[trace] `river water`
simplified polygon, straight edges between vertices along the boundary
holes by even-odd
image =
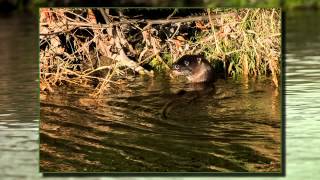
[[[179,102],[174,102],[165,119],[160,115],[163,104],[173,99],[171,95],[184,86],[160,77],[153,80],[136,78],[123,89],[110,94],[96,103],[82,91],[76,92],[58,91],[53,95],[42,95],[41,114],[41,167],[41,171],[94,171],[143,171],[145,167],[149,171],[196,171],[270,171],[279,170],[280,154],[280,118],[279,105],[281,96],[270,85],[269,80],[227,81],[217,82],[213,92],[204,95],[191,102],[192,96],[187,93]],[[34,30],[37,26],[34,19],[20,16],[0,18],[0,39],[2,43],[0,47],[1,58],[0,75],[1,88],[0,95],[0,144],[0,175],[9,179],[38,179],[42,177],[39,173],[38,130],[39,117],[38,96],[38,69],[36,55],[37,35]],[[317,165],[320,163],[319,152],[320,121],[316,114],[319,108],[319,93],[316,88],[320,86],[319,75],[320,75],[319,34],[320,27],[316,26],[318,21],[316,13],[291,13],[287,15],[286,66],[286,163],[287,179],[314,179],[320,172]],[[92,156],[86,156],[84,152]]]
[[[200,93],[191,91],[181,96],[174,97],[176,92],[183,88],[184,83],[172,82],[160,76],[159,78],[136,78],[132,81],[121,86],[117,85],[117,90],[103,96],[98,99],[94,99],[79,90],[75,93],[67,88],[47,95],[41,93],[40,159],[41,171],[46,172],[165,172],[244,172],[248,171],[255,172],[279,172],[281,166],[280,157],[281,141],[279,90],[271,87],[271,80],[258,80],[254,82],[231,81],[220,81],[215,83],[215,87],[205,87],[206,91]],[[165,112],[167,102],[171,104]]]

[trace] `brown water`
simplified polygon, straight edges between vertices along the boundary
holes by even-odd
[[[172,81],[160,76],[152,79],[135,77],[132,81],[125,82],[115,90],[107,93],[99,99],[93,99],[85,92],[63,89],[59,89],[55,94],[41,95],[40,171],[45,172],[193,172],[246,172],[280,172],[280,151],[281,127],[279,91],[271,87],[271,80],[242,81],[224,80],[215,83],[215,88],[198,95],[192,91],[176,98],[175,92],[183,88],[184,84]],[[174,101],[167,112],[167,118],[163,118],[161,114],[166,103],[172,100]]]
[[[35,20],[29,15],[22,14],[17,16],[0,17],[0,50],[0,124],[0,179],[42,179],[39,173],[38,158],[39,160],[38,147],[38,125],[39,119],[38,112],[38,85],[37,78],[38,66],[36,62],[36,46],[37,35],[35,30],[37,26]],[[317,115],[319,107],[319,90],[320,85],[319,78],[320,74],[319,67],[320,54],[319,53],[319,34],[320,28],[318,24],[320,14],[317,12],[305,12],[297,13],[287,12],[287,30],[286,89],[286,134],[287,138],[286,142],[286,178],[279,179],[319,179],[320,175],[319,166],[319,148],[320,144],[319,133],[320,121]],[[173,118],[173,114],[179,111],[173,109],[167,116]],[[236,177],[226,178],[227,177],[219,178],[214,179],[240,179]],[[111,178],[96,178],[92,177],[87,179],[113,179]],[[136,177],[126,178],[127,179],[146,179]],[[258,177],[250,179],[270,179]],[[174,179],[191,179],[193,178],[176,178]],[[167,178],[151,178],[154,179],[169,179]],[[45,178],[48,179],[62,179],[60,178]],[[81,98],[86,95],[80,94]],[[211,177],[201,179],[212,179]],[[69,179],[79,179],[77,178],[66,178]],[[201,100],[196,102],[201,104]],[[227,83],[232,85],[234,82]],[[200,179],[196,176],[194,179]]]

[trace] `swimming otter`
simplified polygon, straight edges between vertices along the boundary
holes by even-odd
[[[214,70],[212,66],[210,64],[203,56],[199,55],[183,55],[178,61],[173,64],[172,73],[175,76],[184,76],[192,83],[198,83],[211,82],[215,81],[216,78],[214,74]]]
[[[211,82],[215,81],[217,77],[215,72],[214,74],[214,68],[210,64],[203,56],[199,55],[184,55],[173,64],[172,71],[171,75],[178,76],[182,76],[186,77],[190,84],[186,84],[185,88],[181,90],[177,93],[172,96],[171,100],[166,103],[162,108],[161,115],[163,119],[167,119],[167,114],[169,110],[176,105],[180,105],[180,100],[185,101],[184,103],[189,104],[202,96],[213,93],[215,92],[214,86]]]

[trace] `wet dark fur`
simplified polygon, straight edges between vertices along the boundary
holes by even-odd
[[[186,90],[181,90],[173,96],[171,100],[167,103],[166,103],[162,109],[162,118],[166,119],[168,118],[167,114],[170,109],[174,106],[179,104],[180,100],[187,98],[188,104],[205,95],[213,93],[215,88],[212,82],[216,80],[216,76],[213,68],[207,60],[203,56],[199,55],[185,55],[173,64],[172,71],[172,75],[177,76],[184,76],[190,83],[186,84]]]
[[[161,117],[164,119],[168,119],[168,114],[171,109],[177,106],[192,104],[198,99],[204,97],[209,96],[215,93],[215,88],[213,84],[200,83],[201,87],[197,86],[196,89],[192,89],[192,91],[181,90],[176,93],[177,94],[172,94],[169,101],[162,107],[161,112]]]
[[[199,55],[184,55],[184,56],[174,63],[172,67],[172,74],[175,76],[185,76],[188,80],[189,82],[194,83],[212,82],[215,81],[216,77],[215,76],[213,67],[210,64],[203,56]]]

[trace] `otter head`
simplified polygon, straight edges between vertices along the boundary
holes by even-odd
[[[187,78],[191,83],[196,83],[209,82],[214,80],[213,68],[212,68],[210,64],[203,56],[197,55],[184,55],[184,56],[174,63],[172,69],[172,74],[175,76],[183,76]]]

